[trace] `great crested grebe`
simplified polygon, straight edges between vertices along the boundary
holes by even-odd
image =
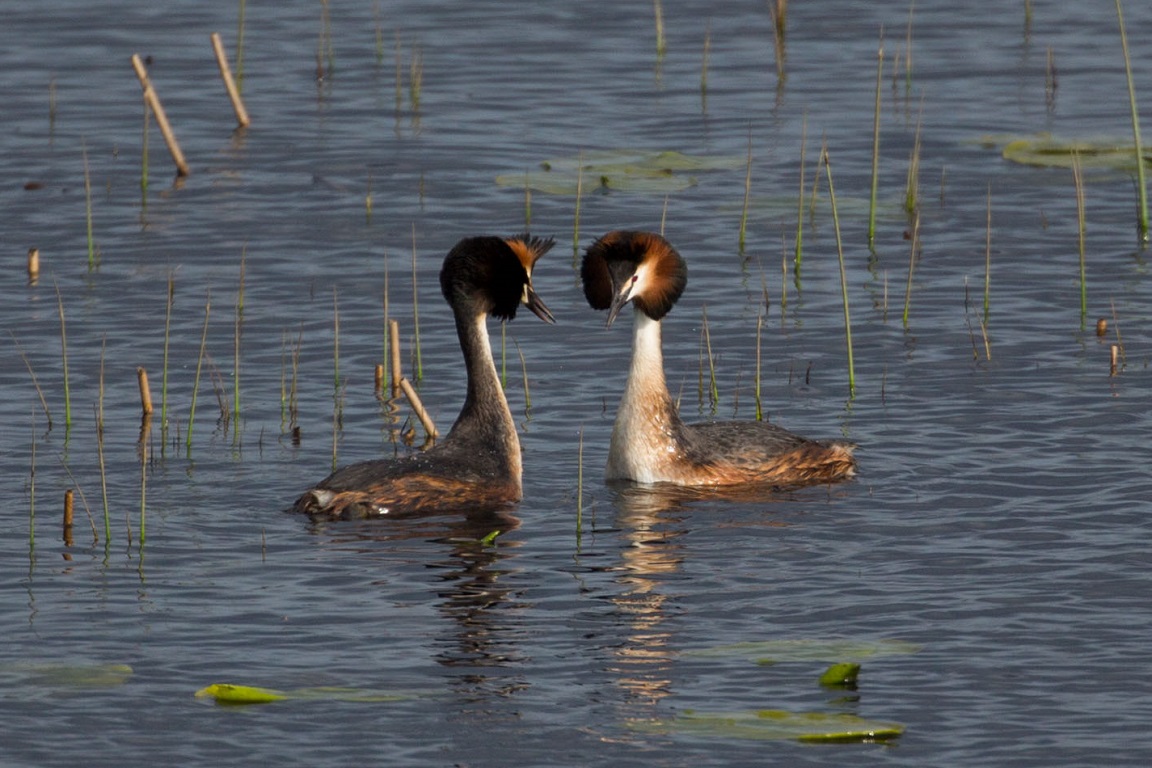
[[[632,302],[635,316],[631,367],[612,433],[606,472],[607,480],[628,480],[640,483],[668,483],[685,486],[731,486],[750,484],[787,488],[840,481],[854,476],[856,466],[852,444],[838,441],[821,442],[804,438],[775,425],[758,421],[736,421],[684,424],[667,390],[662,360],[661,321],[679,299],[688,282],[685,261],[664,237],[650,232],[611,231],[587,248],[581,272],[586,299],[594,309],[607,309],[609,327],[626,304]]]
[[[537,260],[553,246],[553,240],[522,235],[509,238],[485,236],[462,239],[446,256],[440,275],[441,290],[453,313],[466,368],[467,392],[463,408],[447,436],[430,450],[396,459],[366,461],[341,468],[301,496],[294,504],[294,510],[323,518],[358,518],[417,512],[431,512],[494,506],[521,499],[522,460],[517,431],[495,368],[486,323],[488,315],[511,321],[521,303],[546,322],[555,322],[552,314],[532,289],[531,272]]]

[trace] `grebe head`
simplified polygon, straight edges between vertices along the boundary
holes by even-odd
[[[533,237],[525,233],[512,237],[481,236],[462,239],[454,246],[445,259],[440,275],[441,288],[446,301],[455,308],[470,305],[478,312],[492,315],[503,320],[512,320],[521,302],[545,322],[554,323],[554,316],[532,288],[531,274],[536,261],[554,245],[553,239]]]
[[[616,230],[606,234],[588,247],[582,266],[581,273],[586,299],[592,308],[609,310],[607,325],[611,325],[622,308],[629,302],[651,319],[660,320],[668,313],[682,294],[687,284],[687,268],[683,259],[666,239],[655,233]]]

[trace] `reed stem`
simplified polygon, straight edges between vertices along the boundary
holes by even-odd
[[[1083,179],[1079,153],[1074,151],[1072,158],[1072,167],[1074,180],[1077,212],[1078,248],[1079,258],[1080,319],[1081,331],[1085,326],[1087,311],[1086,265],[1086,212]]]
[[[827,176],[838,256],[846,341],[849,393],[849,399],[854,398],[855,390],[854,362],[848,293],[848,289],[840,226],[830,161],[826,145],[822,148],[822,157]]]
[[[62,299],[58,284],[53,280],[58,302],[58,311],[60,323],[60,332],[64,399],[65,421],[65,428],[66,432],[70,430],[72,422],[71,416],[70,391],[67,345],[66,322]]]
[[[884,56],[884,34],[882,26],[880,36],[880,42],[877,55],[877,74],[875,94],[873,135],[872,152],[872,171],[868,231],[868,248],[874,251],[875,241],[877,196],[878,192],[880,131],[881,117],[881,90]]]
[[[422,362],[418,308],[417,269],[417,253],[415,224],[412,224],[412,260],[413,294],[414,347],[415,361],[415,380],[418,382],[422,381]]]
[[[174,275],[170,270],[168,279],[163,354],[161,396],[162,400],[160,421],[162,446],[162,453],[166,442],[166,436],[168,425],[167,408],[168,396],[168,371],[170,332],[172,314],[174,303]]]
[[[989,183],[987,193],[986,216],[986,242],[985,265],[984,287],[983,296],[983,318],[982,325],[986,327],[989,321],[990,313],[990,274],[991,252],[992,223],[991,194],[991,185]]]
[[[1121,43],[1126,72],[1133,132],[1134,136],[1139,206],[1138,219],[1138,240],[1141,245],[1147,245],[1149,241],[1149,211],[1144,164],[1144,158],[1134,82],[1124,21],[1121,0],[1115,0],[1117,15],[1119,23]]]
[[[751,129],[749,129],[747,156],[747,163],[743,202],[738,239],[738,251],[741,255],[745,252],[746,230],[750,200],[752,165],[752,144]]]
[[[161,103],[150,81],[142,60],[138,54],[133,54],[131,62],[143,89],[144,100],[156,118],[157,124],[164,138],[177,170],[177,176],[189,176],[190,169],[175,137]]]
[[[220,34],[213,32],[210,37],[220,73],[235,114],[238,124],[242,128],[250,125],[250,118],[242,99],[231,70]]]
[[[203,363],[206,353],[206,343],[209,324],[211,300],[209,292],[206,298],[204,313],[204,321],[201,340],[194,378],[186,434],[185,446],[187,455],[191,456],[195,411]]]
[[[85,198],[86,226],[86,232],[88,259],[88,268],[91,273],[97,266],[96,252],[93,229],[92,195],[89,164],[86,146],[82,144]]]
[[[794,270],[798,277],[802,262],[803,223],[804,219],[806,175],[806,155],[807,119],[805,113],[802,123],[802,132],[800,152],[800,166],[797,225],[795,245]]]

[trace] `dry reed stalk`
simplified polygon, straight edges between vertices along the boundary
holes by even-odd
[[[707,88],[708,72],[711,43],[711,22],[709,21],[705,34],[702,58],[700,87],[701,95],[701,106],[702,112],[706,112],[707,108]]]
[[[190,169],[176,139],[162,105],[149,78],[143,62],[138,54],[133,54],[131,59],[132,65],[141,84],[145,102],[156,118],[157,124],[164,138],[169,151],[176,166],[178,176],[186,176],[190,174]]]
[[[246,0],[239,0],[238,20],[237,27],[236,58],[236,81],[238,91],[242,91],[243,83],[243,61],[245,32]]]
[[[169,272],[168,280],[163,355],[161,394],[162,401],[161,410],[162,454],[166,443],[165,437],[168,426],[167,410],[168,378],[168,364],[171,320],[174,303],[174,274]]]
[[[389,319],[388,323],[391,342],[391,375],[392,397],[395,398],[399,396],[401,391],[400,382],[402,378],[401,359],[401,355],[399,339],[399,328],[398,321]]]
[[[146,416],[153,413],[153,405],[147,372],[143,366],[136,369],[141,402],[142,414]]]
[[[743,254],[745,250],[745,243],[746,229],[750,199],[752,167],[752,143],[751,128],[749,128],[746,175],[744,187],[744,193],[738,240],[738,253]]]
[[[30,285],[35,285],[38,281],[40,269],[40,254],[38,248],[33,247],[29,249],[27,256],[27,267],[28,281]]]
[[[434,423],[424,407],[419,397],[411,383],[407,378],[401,378],[400,382],[400,386],[405,396],[409,401],[415,414],[422,424],[428,437],[434,439],[439,438],[439,433],[436,428]]]
[[[48,423],[48,429],[51,430],[52,426],[52,421],[50,411],[45,396],[27,356],[13,332],[9,329],[9,334],[27,368],[40,401]]]
[[[102,341],[99,367],[98,390],[98,398],[95,408],[96,432],[97,450],[104,518],[106,544],[111,542],[110,508],[104,447],[104,374],[106,337]]]
[[[378,397],[382,396],[385,377],[385,366],[381,364],[376,364],[374,368],[374,394]]]
[[[768,4],[773,27],[775,58],[778,80],[782,80],[785,73],[786,47],[785,43],[786,35],[787,0],[769,0]]]
[[[576,195],[573,230],[573,268],[577,267],[577,263],[579,258],[579,231],[583,184],[583,174],[584,170],[583,159],[583,152],[581,149],[578,160]]]
[[[71,489],[66,489],[64,498],[63,521],[62,531],[63,537],[63,543],[68,547],[73,546],[74,508],[74,491]]]
[[[758,312],[756,330],[756,344],[755,367],[754,389],[755,417],[756,421],[762,421],[763,417],[761,395],[761,343],[763,322],[764,316]]]
[[[577,479],[576,502],[576,532],[578,543],[582,532],[583,490],[583,425],[578,429],[578,456]]]
[[[219,33],[213,32],[211,36],[212,45],[223,82],[230,100],[232,104],[237,121],[240,127],[246,127],[250,125],[250,118],[242,99],[228,62],[227,55]]]
[[[1110,347],[1110,377],[1116,376],[1118,372],[1118,361],[1119,345],[1113,343]]]

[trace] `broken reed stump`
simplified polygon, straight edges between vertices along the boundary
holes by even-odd
[[[434,439],[438,438],[439,434],[433,422],[424,407],[418,395],[408,379],[405,377],[400,379],[400,386],[405,396],[409,401],[417,417],[421,422],[428,436]]]
[[[138,54],[133,54],[131,62],[142,87],[145,102],[154,115],[177,169],[177,175],[181,177],[189,175],[190,169],[179,146],[159,99],[151,83],[142,60]]]
[[[63,541],[65,545],[71,547],[73,543],[74,494],[73,489],[66,489],[64,499],[63,524]]]
[[[137,374],[143,415],[147,416],[153,414],[153,406],[147,372],[144,367],[137,367]]]
[[[400,359],[399,336],[399,330],[398,321],[389,319],[388,324],[390,338],[391,360],[391,372],[392,394],[393,398],[399,397],[400,392],[401,366]]]
[[[38,280],[40,269],[40,256],[38,248],[33,247],[29,249],[27,256],[27,272],[30,285],[35,285]]]
[[[233,107],[239,126],[243,128],[250,125],[250,119],[234,79],[221,38],[220,33],[212,33],[211,40],[222,78]]]

